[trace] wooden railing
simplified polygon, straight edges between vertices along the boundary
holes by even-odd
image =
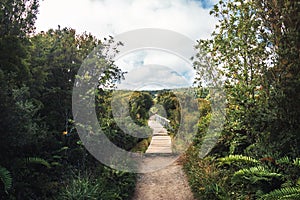
[[[170,120],[168,120],[168,119],[161,116],[157,114],[154,115],[155,121],[159,122],[162,126],[170,128],[168,127],[170,127],[169,122],[170,124]]]

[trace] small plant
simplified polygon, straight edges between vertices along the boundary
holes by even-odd
[[[7,192],[12,186],[12,178],[10,172],[5,168],[0,166],[0,177],[2,184],[3,182],[5,192],[7,193]]]
[[[261,166],[256,166],[258,167],[254,167],[238,170],[240,171],[235,172],[232,178],[232,182],[234,183],[243,182],[248,182],[251,184],[256,184],[262,181],[267,182],[271,182],[273,178],[281,178],[282,176],[281,174],[272,172],[269,170]]]
[[[250,157],[241,155],[229,155],[229,156],[221,158],[218,159],[220,165],[228,164],[229,165],[234,164],[238,165],[239,164],[247,164],[256,165],[260,162],[259,161]]]
[[[61,191],[58,197],[59,200],[103,200],[101,199],[129,200],[132,194],[135,187],[135,176],[126,172],[119,171],[111,169],[106,167],[100,166],[97,170],[90,173],[85,172],[84,174],[75,175],[66,185]]]
[[[95,182],[91,177],[87,175],[83,176],[79,175],[70,181],[67,185],[62,191],[59,199],[66,200],[96,200],[100,196],[103,191],[100,189],[102,188],[100,184]]]
[[[264,200],[298,200],[300,199],[300,188],[299,186],[297,187],[288,187],[277,189],[263,196],[259,199]]]
[[[217,168],[216,162],[214,157],[207,157],[201,160],[197,155],[198,151],[194,148],[189,149],[184,166],[184,169],[189,179],[189,183],[194,194],[197,199],[230,199],[230,197],[227,193],[227,175]]]
[[[42,165],[48,168],[51,168],[51,166],[49,162],[44,159],[37,157],[29,157],[25,159],[25,163],[28,164],[37,164]]]

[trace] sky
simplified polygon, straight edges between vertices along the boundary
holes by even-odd
[[[125,32],[145,28],[154,28],[170,30],[184,35],[194,41],[209,38],[218,20],[209,15],[210,9],[218,0],[44,0],[40,2],[40,9],[36,24],[37,31],[46,31],[51,28],[56,29],[60,24],[60,27],[67,27],[76,29],[78,34],[85,32],[94,34],[99,40],[109,36],[116,36]],[[191,85],[195,74],[191,64],[171,52],[167,52],[154,49],[139,49],[138,51],[130,52],[116,60],[116,64],[124,71],[126,71],[125,80],[118,87],[124,89],[131,89],[136,90],[186,87]]]

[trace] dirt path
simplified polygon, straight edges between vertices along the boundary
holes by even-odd
[[[156,165],[159,165],[167,163],[172,163],[159,170],[152,172],[138,175],[138,179],[134,196],[132,200],[194,200],[193,195],[188,184],[187,178],[184,173],[181,165],[179,161],[171,162],[174,158],[171,153],[171,141],[165,129],[151,118],[149,121],[149,126],[154,130],[153,135],[154,140],[151,143],[146,153],[147,158],[145,162],[150,164],[156,163]],[[163,152],[163,155],[158,154]]]
[[[133,199],[134,200],[194,200],[192,192],[190,190],[187,179],[182,169],[182,166],[177,162],[176,162],[161,170],[145,174],[141,174],[139,175],[135,193]]]

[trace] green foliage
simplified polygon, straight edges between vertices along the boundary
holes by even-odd
[[[47,161],[44,159],[36,157],[28,157],[30,158],[26,158],[25,161],[26,164],[37,164],[42,165],[48,168],[51,168],[51,164]]]
[[[299,141],[299,137],[297,137],[299,130],[299,114],[300,108],[298,103],[300,98],[299,91],[300,88],[299,83],[299,62],[299,26],[297,25],[300,21],[299,16],[300,6],[298,1],[286,0],[284,1],[276,1],[256,2],[258,7],[258,15],[265,23],[265,37],[266,41],[273,45],[270,47],[274,50],[274,54],[270,57],[274,64],[267,72],[269,81],[272,85],[270,98],[270,102],[277,117],[272,124],[271,140],[275,142],[283,139],[282,135],[285,135],[286,138],[290,138],[288,142],[278,144],[282,152],[287,153],[295,147]],[[294,154],[299,155],[299,150],[292,153]]]
[[[137,137],[133,137],[132,135],[140,136],[141,134],[151,136],[152,130],[147,126],[147,121],[149,117],[149,110],[153,103],[152,98],[148,93],[144,92],[117,91],[109,90],[99,90],[97,96],[97,104],[96,108],[99,122],[103,131],[110,140],[116,145],[121,148],[128,150],[132,149],[141,140]],[[129,133],[133,135],[127,134]]]
[[[99,43],[99,41],[91,35],[85,33],[81,35],[77,35],[75,30],[70,28],[59,28],[55,30],[51,29],[46,32],[42,32],[31,38],[32,45],[31,52],[31,66],[33,75],[38,76],[30,83],[32,94],[41,101],[44,106],[40,112],[47,122],[50,129],[57,133],[70,130],[72,126],[68,119],[72,119],[71,106],[72,100],[71,100],[75,77],[79,68],[84,60],[90,52],[87,50],[93,50]]]
[[[145,92],[139,92],[135,91],[130,97],[129,103],[130,115],[135,121],[136,122],[141,125],[147,125],[147,121],[149,118],[149,111],[152,106],[153,106],[153,102],[152,98],[150,94]]]
[[[195,197],[198,199],[231,199],[229,194],[226,193],[228,185],[228,178],[225,173],[218,169],[213,157],[208,157],[204,159],[200,159],[198,156],[198,152],[196,148],[192,147],[188,150],[186,157],[184,168],[185,172],[188,177],[190,185]]]
[[[232,187],[223,187],[231,199],[256,199],[265,194],[273,190],[278,192],[278,199],[284,195],[280,196],[280,191],[290,193],[283,188],[294,188],[299,179],[299,136],[299,115],[300,111],[299,102],[300,97],[299,66],[299,19],[300,4],[292,0],[278,1],[252,1],[231,0],[227,1],[221,1],[209,12],[219,20],[211,40],[199,40],[197,47],[198,53],[194,59],[194,67],[198,76],[196,80],[197,86],[202,89],[204,85],[208,88],[214,83],[224,79],[224,89],[227,95],[226,122],[218,143],[210,154],[217,157],[217,171],[221,171],[228,180],[227,184]],[[194,145],[198,150],[201,146],[209,120],[209,112],[199,120],[199,130]],[[196,163],[189,161],[190,168],[200,171]],[[189,179],[196,179],[193,175]],[[223,181],[216,181],[217,185]],[[277,199],[274,194],[271,198]],[[212,162],[211,167],[216,163]]]
[[[135,145],[130,151],[132,152],[136,152],[145,153],[149,146],[151,142],[152,138],[153,137],[148,137],[150,138],[144,139]]]
[[[89,170],[94,172],[96,166],[101,165],[84,149],[74,128],[74,122],[71,110],[71,96],[76,74],[83,61],[96,45],[104,46],[96,38],[89,34],[77,35],[74,29],[67,28],[59,29],[32,35],[27,35],[31,31],[18,33],[11,35],[0,35],[0,86],[1,90],[0,97],[0,140],[1,160],[4,166],[8,166],[13,175],[14,183],[11,187],[9,193],[0,192],[0,199],[13,199],[21,197],[25,199],[47,199],[52,198],[60,192],[61,188],[60,184],[70,178],[72,171],[80,171]],[[104,177],[107,182],[120,181],[115,185],[110,185],[110,189],[114,191],[107,199],[119,198],[126,199],[135,181],[135,177],[131,175],[115,176],[101,172],[98,177]],[[108,70],[99,82],[99,87],[115,82],[122,77],[122,73],[108,58],[104,58],[100,61],[110,66]],[[116,137],[115,132],[119,130],[113,121],[107,131],[122,144],[128,145],[123,148],[131,149],[138,141],[128,138],[122,141],[122,137]],[[30,9],[31,4],[26,1],[12,1],[12,4],[7,3],[7,7],[1,3],[1,14],[4,9],[14,9],[23,3],[27,5],[31,15],[35,20],[35,11]],[[106,112],[103,116],[103,121],[109,121],[113,117]],[[110,101],[109,96],[103,96],[106,103]],[[103,190],[104,186],[99,183],[99,190]],[[1,23],[0,32],[6,27]],[[30,30],[35,28],[30,25]],[[74,185],[80,183],[74,181]],[[37,1],[30,1],[32,3]]]
[[[300,199],[300,187],[285,187],[287,188],[283,188],[275,190],[267,194],[262,196],[260,199],[263,200],[295,200]]]
[[[300,158],[297,158],[293,160],[293,164],[298,167],[300,168]]]
[[[34,29],[34,23],[36,19],[38,11],[38,5],[39,7],[38,1],[34,0],[35,1],[27,0],[23,1],[11,0],[2,0],[0,6],[1,4],[1,23],[0,30],[1,36],[8,35],[17,35],[21,37],[25,37],[26,35],[27,34],[32,33]]]
[[[92,173],[86,173],[77,175],[72,177],[71,180],[66,183],[66,185],[59,195],[58,199],[71,199],[78,200],[76,199],[99,200],[111,199],[126,200],[130,200],[130,195],[133,191],[135,187],[135,175],[124,172],[114,170],[104,167],[100,172],[99,177],[97,170]]]
[[[268,182],[272,180],[272,178],[281,178],[282,176],[283,175],[273,172],[271,172],[267,169],[261,166],[256,166],[258,167],[253,167],[245,169],[242,169],[234,173],[233,177],[232,178],[233,183],[246,182],[250,181],[248,182],[251,184],[256,184],[261,181],[265,181]]]
[[[0,166],[0,177],[2,184],[3,182],[5,192],[7,192],[10,188],[11,190],[12,184],[12,177],[9,171],[5,168]]]
[[[272,191],[284,191],[288,193],[284,188],[289,188],[298,187],[299,183],[299,169],[296,163],[299,158],[293,159],[286,157],[275,159],[271,157],[264,157],[258,160],[248,156],[238,155],[231,155],[219,158],[209,157],[202,159],[197,158],[195,153],[198,149],[194,147],[193,151],[188,152],[188,159],[185,165],[188,176],[192,187],[199,188],[199,187],[203,188],[203,185],[208,185],[215,184],[221,187],[223,192],[223,196],[217,198],[220,199],[224,198],[231,199],[241,199],[248,198],[252,199],[263,198],[261,199],[267,198],[268,194],[272,194]],[[215,173],[224,178],[217,180],[206,178],[208,172],[204,171],[204,169],[210,169],[213,168]],[[199,199],[202,198],[207,197],[205,193],[209,191],[208,189],[204,187],[203,191],[194,190],[194,192],[199,195]],[[294,196],[295,200],[297,196],[296,196],[291,195],[291,200]],[[207,163],[204,167],[201,163]],[[268,198],[272,199],[273,195]]]
[[[135,176],[131,174],[122,174],[115,172],[107,172],[103,169],[100,173],[96,172],[97,167],[103,168],[103,166],[95,160],[83,146],[74,127],[72,108],[72,94],[75,77],[79,68],[83,62],[97,45],[101,55],[91,64],[104,65],[108,68],[99,80],[99,88],[111,88],[118,81],[123,78],[123,73],[113,62],[107,54],[107,50],[112,43],[113,39],[102,42],[90,34],[84,33],[79,36],[73,28],[62,28],[52,29],[38,33],[34,33],[35,28],[34,24],[38,13],[39,0],[1,0],[0,5],[0,122],[0,149],[1,165],[6,166],[10,173],[4,167],[0,168],[1,186],[3,182],[4,190],[0,189],[0,199],[52,199],[63,190],[61,184],[70,179],[70,187],[64,192],[69,192],[68,195],[83,195],[85,200],[89,194],[99,199],[96,195],[101,194],[101,199],[128,199],[132,192],[135,180]],[[109,110],[100,110],[102,123],[110,122],[105,127],[112,138],[125,149],[130,149],[139,141],[124,135],[116,135],[120,130],[112,120],[112,116]],[[80,172],[91,171],[91,177],[72,178],[72,171]],[[110,107],[105,107],[111,100],[109,95],[103,95],[103,108],[109,109]],[[139,104],[148,103],[144,97],[140,97]],[[147,117],[144,112],[140,115],[144,122]],[[150,131],[148,130],[139,130],[135,127],[130,127],[136,131]],[[104,180],[94,178],[95,173]],[[137,103],[136,110],[141,111]],[[106,190],[110,192],[102,192]]]
[[[105,197],[102,199],[118,199],[127,200],[131,199],[135,189],[136,174],[126,172],[112,169],[108,168],[105,167],[103,171],[101,173],[105,178],[105,187],[104,187],[107,192],[111,197],[109,198],[105,198]]]
[[[176,133],[179,127],[181,118],[180,108],[179,101],[174,93],[169,91],[162,91],[158,93],[157,98],[157,104],[159,104],[163,106],[165,110],[167,115],[166,118],[170,120],[171,122],[170,124],[174,132]]]
[[[300,5],[290,1],[281,2],[277,1],[248,1],[232,0],[225,2],[221,1],[212,9],[211,14],[218,18],[220,23],[216,27],[211,40],[200,40],[197,45],[198,53],[194,60],[194,66],[198,75],[197,83],[200,87],[204,84],[209,86],[211,82],[226,78],[223,85],[227,95],[228,106],[226,110],[227,120],[223,133],[224,137],[223,144],[230,148],[230,154],[242,154],[245,149],[254,143],[260,143],[258,151],[268,151],[277,149],[278,152],[287,153],[293,156],[299,155],[299,140],[297,136],[299,120],[299,99],[299,77],[299,68],[294,67],[299,65],[299,60],[292,48],[299,49],[296,41],[300,32],[290,20],[300,21],[296,18]],[[273,13],[270,18],[267,13]],[[263,148],[267,145],[269,149]],[[291,60],[287,61],[288,56]],[[293,86],[289,84],[293,82]]]
[[[94,200],[101,199],[101,195],[103,191],[102,192],[103,189],[100,184],[91,179],[89,176],[80,176],[73,178],[70,182],[64,189],[61,193],[60,198],[59,196],[60,199],[71,200]]]
[[[234,164],[243,164],[256,165],[260,162],[259,161],[248,156],[238,155],[229,155],[229,156],[221,158],[218,159],[220,165],[224,165],[225,164],[229,165]]]
[[[26,62],[28,50],[27,47],[28,43],[27,36],[34,31],[34,24],[38,10],[38,1],[34,0],[26,0],[22,1],[14,0],[2,0],[0,3],[0,59],[0,69],[6,74],[5,79],[10,83],[9,86],[15,85],[20,86],[25,82],[27,82],[30,77],[28,64]]]
[[[252,1],[231,0],[219,2],[210,13],[220,19],[211,40],[199,41],[195,49],[199,51],[194,60],[194,67],[198,76],[196,81],[198,88],[195,95],[200,98],[200,120],[189,110],[181,110],[176,94],[165,90],[158,95],[157,103],[162,106],[171,122],[172,129],[176,133],[182,123],[181,118],[194,122],[199,120],[197,136],[194,141],[194,145],[188,153],[185,167],[193,190],[200,199],[256,199],[260,196],[264,199],[299,199],[299,172],[300,168],[299,151],[300,77],[299,68],[299,19],[300,3],[291,0],[279,1]],[[74,128],[73,114],[71,110],[71,96],[76,73],[84,60],[93,49],[99,45],[101,60],[98,54],[88,63],[107,67],[100,78],[96,97],[99,122],[108,136],[115,144],[124,149],[132,149],[140,140],[123,133],[113,118],[111,104],[112,92],[103,88],[113,89],[116,82],[124,78],[123,73],[106,53],[107,49],[113,42],[113,37],[103,43],[90,34],[77,35],[74,29],[62,28],[34,34],[34,23],[37,17],[39,0],[1,0],[0,5],[0,150],[1,164],[7,168],[0,167],[0,177],[5,190],[0,193],[0,199],[48,199],[59,193],[64,199],[129,199],[134,187],[135,175],[104,168],[84,149]],[[199,160],[199,150],[212,117],[208,91],[213,82],[224,80],[224,88],[227,95],[226,122],[218,144],[212,151],[213,156]],[[146,92],[137,92],[128,97],[131,118],[136,122],[127,127],[129,132],[152,132],[147,128],[139,125],[146,125],[150,109],[153,104],[151,95]],[[182,131],[188,134],[194,131],[194,127],[182,125]],[[72,172],[90,171],[91,175],[72,176]],[[120,117],[124,125],[131,119]],[[66,183],[66,187],[62,189],[60,183]]]
[[[284,164],[292,166],[292,165],[298,167],[300,167],[300,158],[296,158],[292,160],[290,157],[286,156],[284,157],[283,157],[279,159],[276,160],[276,163],[280,164]]]

